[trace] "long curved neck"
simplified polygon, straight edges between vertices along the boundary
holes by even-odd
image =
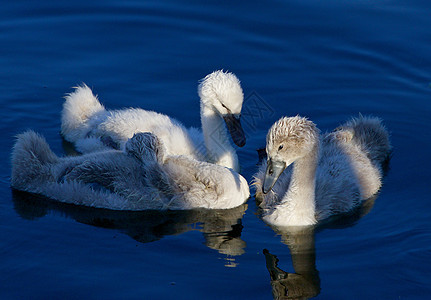
[[[317,141],[312,151],[307,155],[299,159],[294,162],[290,184],[288,190],[282,200],[288,205],[290,214],[289,218],[291,221],[292,225],[310,225],[316,223],[315,212],[316,212],[315,203],[316,170],[319,157],[319,144]]]
[[[235,150],[229,142],[228,134],[224,124],[224,121],[216,111],[211,107],[206,106],[201,103],[201,117],[202,131],[204,136],[204,140],[207,152],[207,156],[208,160],[216,164],[228,167],[239,173],[239,167],[238,158]]]

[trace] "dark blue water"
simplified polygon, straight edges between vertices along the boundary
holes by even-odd
[[[431,100],[431,3],[427,1],[340,1],[250,1],[242,4],[229,1],[153,1],[79,1],[7,1],[0,7],[0,151],[3,161],[0,167],[0,298],[5,299],[91,298],[188,299],[272,299],[272,286],[282,285],[282,281],[271,281],[270,272],[275,270],[275,255],[278,259],[279,274],[302,273],[298,281],[291,280],[289,291],[301,290],[320,299],[424,299],[431,296],[431,204],[430,200]],[[247,146],[238,150],[243,174],[249,181],[256,170],[256,149],[264,145],[266,132],[271,124],[281,116],[298,114],[310,117],[323,131],[330,130],[359,112],[381,117],[391,132],[394,152],[381,194],[354,216],[300,235],[281,233],[265,225],[256,215],[257,209],[253,198],[243,207],[227,212],[196,211],[180,213],[120,213],[61,205],[26,194],[12,192],[9,186],[10,166],[9,158],[15,135],[29,128],[44,134],[55,153],[62,155],[67,151],[59,133],[62,98],[74,86],[83,82],[91,86],[107,108],[140,107],[165,113],[182,121],[188,126],[199,126],[199,102],[196,90],[198,80],[213,71],[222,68],[233,72],[240,78],[246,96],[243,118],[248,137]]]

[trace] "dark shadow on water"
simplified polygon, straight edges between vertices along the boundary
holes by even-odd
[[[143,211],[118,211],[65,204],[53,201],[45,197],[12,189],[12,197],[15,211],[23,218],[29,220],[36,220],[50,213],[59,213],[75,220],[80,223],[98,227],[117,230],[142,243],[154,242],[161,239],[165,236],[179,234],[194,230],[202,232],[205,239],[205,245],[210,248],[216,250],[220,253],[227,255],[228,266],[234,266],[233,259],[228,257],[242,255],[247,244],[241,239],[242,229],[242,218],[247,208],[247,204],[229,210],[216,210],[198,209],[182,211],[157,211],[153,210]]]

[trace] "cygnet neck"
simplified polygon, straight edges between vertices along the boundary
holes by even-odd
[[[311,151],[304,156],[294,161],[291,179],[288,190],[282,200],[287,205],[291,208],[288,210],[291,214],[290,219],[299,225],[310,225],[316,223],[315,212],[316,214],[315,203],[316,172],[319,156],[319,142],[316,142]]]
[[[235,150],[230,143],[228,133],[225,126],[223,118],[216,112],[214,107],[201,103],[201,108],[200,112],[203,136],[207,152],[207,156],[208,160],[216,164],[228,167],[239,173],[239,165],[237,155]]]

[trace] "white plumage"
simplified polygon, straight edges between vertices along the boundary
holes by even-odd
[[[116,210],[143,210],[150,209],[163,210],[167,209],[176,210],[197,208],[222,209],[232,208],[243,204],[249,197],[249,190],[247,182],[242,176],[228,168],[195,160],[186,156],[166,156],[162,142],[152,133],[138,133],[125,144],[124,151],[110,150],[87,154],[80,156],[59,158],[50,149],[44,138],[31,130],[19,135],[12,153],[12,169],[11,184],[14,189],[40,194],[62,202]]]
[[[311,225],[332,215],[349,211],[362,201],[367,199],[378,192],[382,183],[382,166],[389,156],[391,149],[388,133],[378,118],[360,116],[348,122],[331,132],[321,136],[314,123],[302,117],[298,117],[282,118],[273,125],[268,132],[266,149],[269,161],[263,163],[255,177],[256,198],[263,202],[259,205],[264,209],[264,219],[267,223],[278,226],[292,226]]]
[[[245,145],[245,137],[240,122],[240,116],[243,100],[243,93],[238,78],[232,73],[220,71],[215,71],[204,78],[200,84],[198,90],[201,101],[200,108],[202,131],[195,128],[186,129],[179,121],[159,113],[136,108],[110,111],[106,110],[89,88],[85,85],[76,88],[74,92],[66,96],[66,100],[63,106],[61,132],[66,140],[75,144],[77,150],[83,153],[88,153],[114,147],[120,149],[128,139],[138,132],[150,132],[156,135],[164,144],[167,155],[184,155],[198,160],[205,161],[228,167],[238,172],[239,166],[237,155],[228,138],[225,122],[235,143],[239,146]],[[109,137],[110,144],[103,143],[105,137]]]

